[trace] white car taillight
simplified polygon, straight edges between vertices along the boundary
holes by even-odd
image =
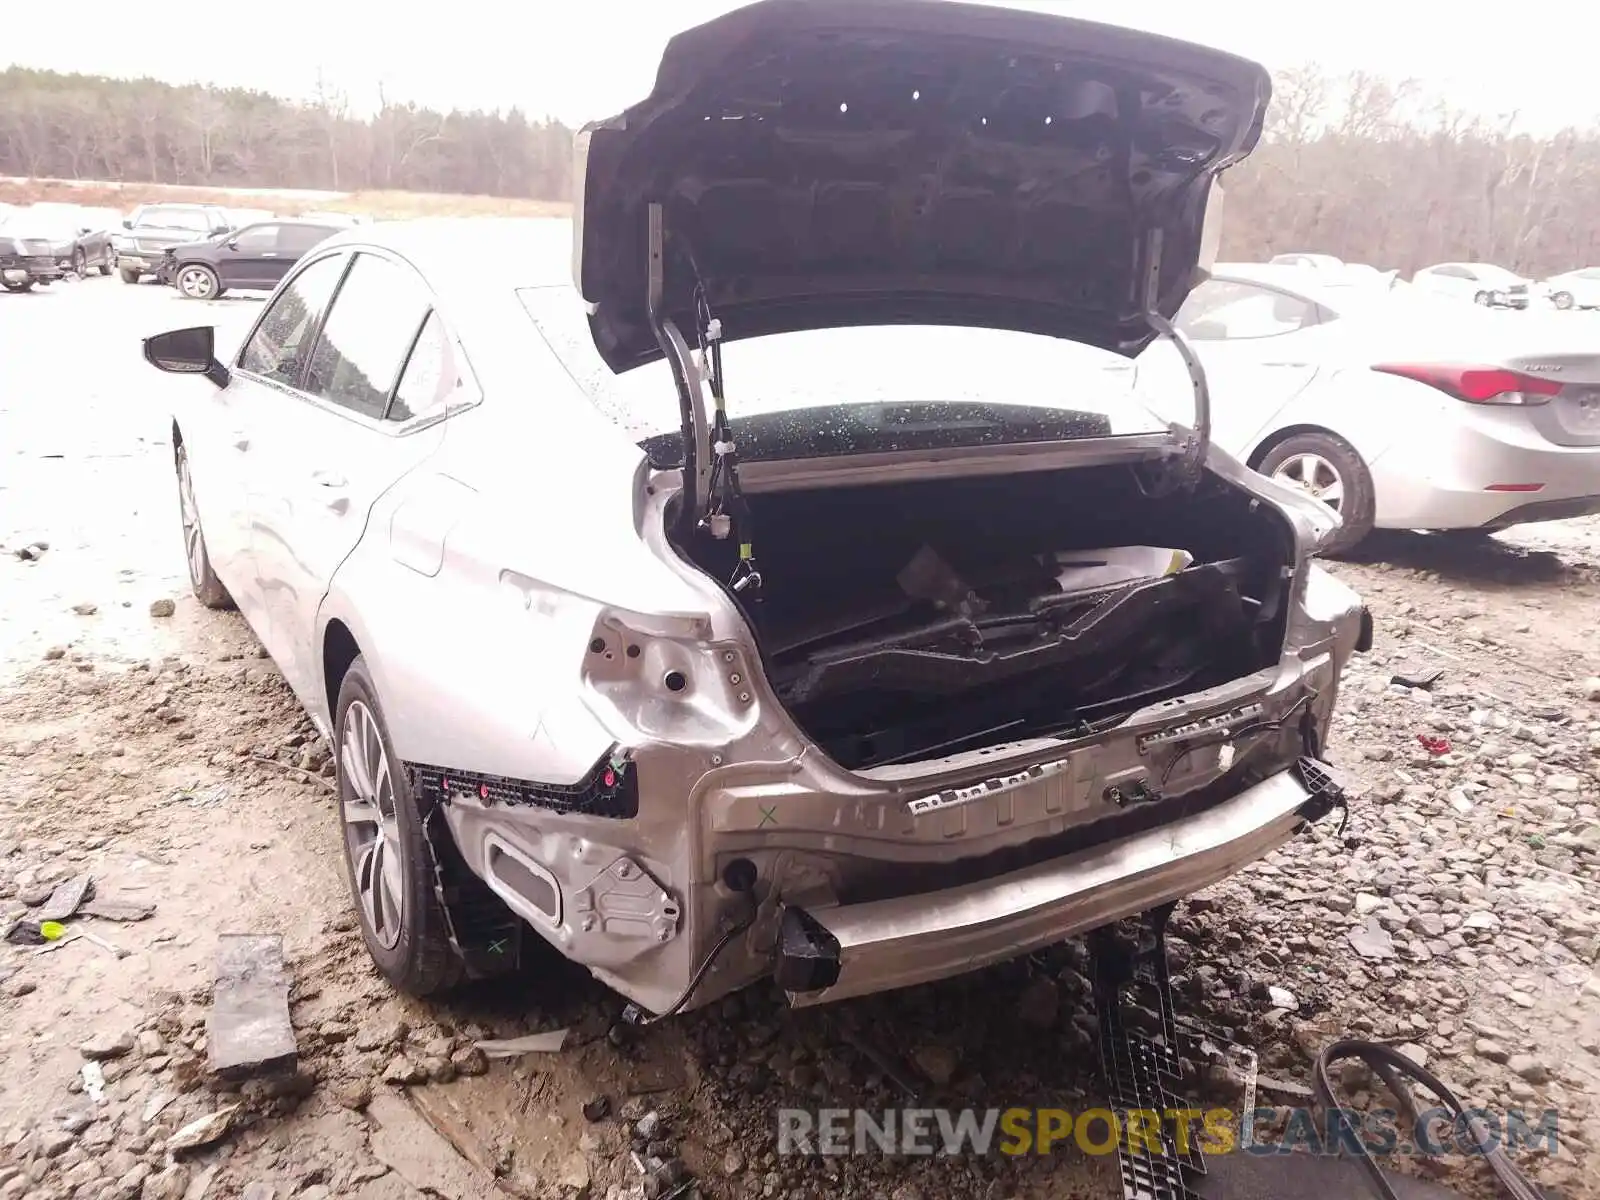
[[[1373,370],[1406,378],[1434,387],[1459,400],[1473,404],[1511,406],[1535,406],[1545,404],[1561,393],[1563,385],[1559,382],[1500,367],[1447,364],[1386,363],[1373,366]]]

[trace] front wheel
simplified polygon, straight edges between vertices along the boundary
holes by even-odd
[[[1556,293],[1552,296],[1552,300],[1556,309],[1565,311],[1574,308],[1574,296],[1570,293],[1565,291]]]
[[[210,268],[202,264],[187,264],[179,269],[176,278],[177,288],[187,298],[199,300],[208,300],[220,296],[224,291],[215,272]]]
[[[179,443],[176,452],[176,466],[179,490],[180,514],[191,586],[196,598],[208,609],[227,609],[233,607],[233,602],[225,586],[213,570],[201,526],[186,447]]]
[[[108,244],[104,249],[101,260],[97,265],[98,273],[103,277],[110,276],[115,268],[115,250]]]
[[[140,281],[141,273],[135,269],[123,268],[119,270],[119,277],[124,284],[137,285]]]
[[[338,791],[347,873],[364,941],[374,963],[394,987],[415,997],[435,994],[456,985],[464,976],[464,964],[451,945],[446,915],[435,893],[431,854],[422,823],[430,816],[420,808],[390,740],[374,682],[361,656],[357,656],[342,679],[335,714]],[[434,837],[449,837],[441,821]]]
[[[87,262],[85,254],[82,247],[78,247],[73,250],[72,259],[72,270],[81,277],[87,273]]]
[[[1272,447],[1259,465],[1259,472],[1301,490],[1339,514],[1342,523],[1321,547],[1321,553],[1332,557],[1347,553],[1363,540],[1373,528],[1375,517],[1374,489],[1370,473],[1355,449],[1342,439],[1330,433],[1304,433],[1292,436]]]
[[[1481,306],[1489,306],[1492,302],[1492,293],[1485,291],[1479,291],[1474,296],[1474,302]]]
[[[35,280],[25,280],[17,283],[5,283],[4,286],[7,291],[20,294],[28,292],[32,290],[35,284]]]

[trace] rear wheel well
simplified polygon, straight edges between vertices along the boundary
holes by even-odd
[[[1311,424],[1297,424],[1279,429],[1267,437],[1252,451],[1247,460],[1247,465],[1253,470],[1259,470],[1261,464],[1275,447],[1293,437],[1303,434],[1318,434],[1338,438],[1341,442],[1346,440],[1332,430],[1322,426]]]
[[[335,619],[329,622],[324,634],[322,655],[330,726],[337,721],[337,708],[339,692],[345,675],[351,664],[360,653],[360,649],[352,633],[342,621]]]

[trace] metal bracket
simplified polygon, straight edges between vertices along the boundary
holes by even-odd
[[[600,938],[630,942],[642,939],[664,945],[677,935],[682,912],[681,905],[648,871],[633,859],[625,855],[615,860],[602,872],[571,895],[569,922],[584,939]]]

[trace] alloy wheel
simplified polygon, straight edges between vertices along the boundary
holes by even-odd
[[[1287,458],[1272,471],[1272,478],[1300,489],[1336,512],[1341,510],[1345,490],[1343,478],[1332,463],[1320,455],[1312,453],[1299,453]]]
[[[190,267],[181,272],[178,279],[179,289],[190,298],[204,300],[210,298],[215,290],[213,278],[209,271],[198,267]]]
[[[187,454],[180,455],[178,467],[180,499],[180,515],[184,536],[186,555],[192,583],[198,591],[204,582],[207,563],[207,558],[199,520],[198,508],[194,493]]]
[[[346,845],[361,909],[372,937],[386,950],[393,948],[400,938],[404,922],[404,880],[400,832],[395,804],[394,780],[376,718],[364,702],[355,699],[346,710],[339,762],[340,793]]]

